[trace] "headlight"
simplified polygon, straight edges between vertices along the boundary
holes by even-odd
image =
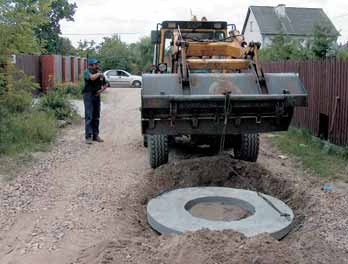
[[[158,68],[160,72],[166,72],[167,70],[167,64],[163,63],[161,64],[159,64]]]

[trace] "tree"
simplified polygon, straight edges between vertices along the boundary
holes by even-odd
[[[76,50],[74,46],[72,44],[70,40],[71,39],[59,37],[57,45],[57,50],[60,52],[57,52],[61,55],[76,55]]]
[[[278,35],[274,37],[273,36],[271,45],[267,48],[261,49],[260,53],[260,57],[261,61],[265,61],[286,60],[301,60],[310,58],[310,54],[307,49],[302,47],[300,43],[294,40],[287,36],[283,35]]]
[[[40,53],[42,49],[37,38],[33,37],[35,29],[47,22],[48,6],[45,0],[37,1],[15,0],[0,0],[0,31],[1,35],[0,42],[0,54],[7,56],[12,53]]]
[[[113,36],[104,38],[104,40],[101,44],[97,54],[102,66],[103,70],[113,69],[117,68],[126,70],[127,71],[132,71],[131,64],[133,61],[130,50],[126,43],[122,42],[118,35]]]
[[[78,46],[76,50],[76,54],[81,57],[91,57],[96,58],[97,56],[97,52],[99,47],[96,45],[95,41],[85,41],[87,40],[81,41],[81,39],[78,43]]]
[[[60,21],[64,19],[68,21],[74,21],[73,17],[75,13],[77,6],[75,3],[71,4],[66,0],[50,0],[48,18],[47,22],[39,27],[36,28],[36,37],[41,41],[41,45],[45,47],[47,53],[55,53],[57,54],[62,53],[61,47],[62,49],[63,47],[62,43],[66,40],[61,39],[60,36],[61,32]]]
[[[330,28],[328,26],[322,25],[316,25],[314,29],[314,38],[311,46],[311,50],[315,58],[324,58],[330,55],[330,54],[334,55],[334,43],[336,42],[337,36],[333,35]]]
[[[13,66],[9,61],[10,55],[20,53],[35,54],[39,54],[42,50],[40,43],[37,38],[33,37],[35,29],[41,25],[47,22],[48,6],[46,0],[29,1],[27,0],[0,0],[0,79],[0,96],[5,93],[8,94],[12,92],[13,88]]]
[[[150,37],[145,37],[141,39],[136,43],[130,45],[130,49],[132,54],[133,60],[135,62],[136,68],[133,69],[133,72],[138,73],[144,72],[148,70],[150,65],[152,64],[153,58],[153,45]]]

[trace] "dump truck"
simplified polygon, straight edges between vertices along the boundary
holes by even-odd
[[[157,25],[156,30],[151,31],[151,38],[154,45],[154,52],[153,69],[151,73],[143,74],[143,86],[141,94],[141,113],[142,131],[144,138],[144,145],[148,147],[149,157],[151,167],[155,168],[168,162],[170,142],[179,137],[188,138],[193,144],[208,145],[220,151],[227,149],[233,149],[235,158],[256,163],[259,151],[259,134],[269,132],[288,130],[294,112],[294,108],[300,106],[307,106],[307,93],[297,73],[264,73],[259,60],[260,43],[253,42],[247,43],[244,38],[237,30],[235,25],[222,21],[165,21]]]

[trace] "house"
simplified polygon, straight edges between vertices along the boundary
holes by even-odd
[[[330,35],[336,39],[340,35],[336,28],[325,13],[322,8],[310,8],[288,7],[282,4],[275,7],[265,6],[250,6],[248,9],[247,15],[245,20],[242,33],[247,41],[261,42],[263,48],[270,45],[274,36],[279,35],[286,35],[298,41],[301,45],[306,46],[309,40],[313,38],[314,29],[316,25],[326,25],[329,29]]]

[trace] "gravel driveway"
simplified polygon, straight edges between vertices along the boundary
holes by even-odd
[[[83,125],[69,128],[64,133],[57,144],[43,159],[32,168],[17,177],[15,181],[0,187],[0,263],[23,263],[27,264],[50,263],[69,263],[78,255],[80,250],[99,241],[115,238],[122,232],[127,232],[127,225],[132,219],[133,215],[125,215],[119,202],[121,198],[127,196],[127,191],[132,185],[141,180],[145,172],[150,170],[146,156],[146,151],[142,146],[142,140],[140,128],[140,89],[118,89],[108,91],[105,111],[103,111],[101,121],[101,136],[105,139],[105,143],[89,146],[83,143]]]
[[[83,123],[66,129],[48,153],[42,153],[38,162],[18,175],[11,183],[0,183],[0,264],[11,264],[134,263],[144,264],[185,263],[348,263],[348,216],[347,185],[342,183],[334,184],[334,191],[325,194],[320,188],[325,182],[304,172],[299,164],[289,159],[284,160],[279,158],[280,153],[269,144],[267,138],[263,138],[260,158],[257,165],[237,162],[226,156],[185,160],[193,156],[200,157],[189,149],[181,148],[171,153],[171,163],[154,171],[150,169],[140,130],[140,89],[110,89],[107,93],[101,123],[101,135],[105,140],[105,144],[84,145]],[[258,190],[280,198],[293,208],[297,217],[293,232],[280,243],[266,235],[248,240],[235,232],[211,233],[205,231],[178,237],[159,237],[146,223],[145,205],[150,198],[167,188],[217,185]]]

